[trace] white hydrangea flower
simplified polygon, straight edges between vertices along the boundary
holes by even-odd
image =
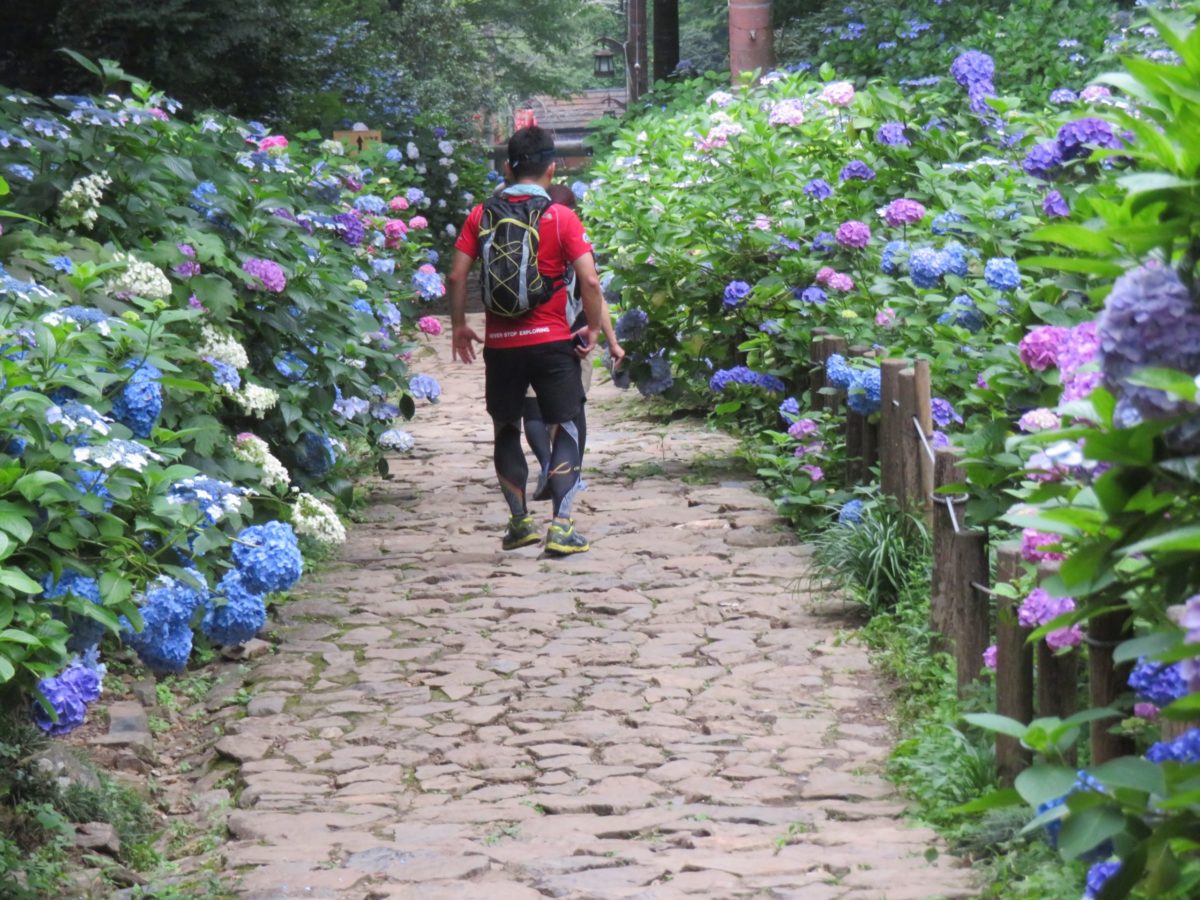
[[[59,222],[64,227],[83,226],[90,229],[98,219],[98,211],[104,190],[113,183],[106,171],[76,179],[61,196],[58,208]]]
[[[448,157],[443,156],[438,159],[438,164],[445,168],[450,168],[454,164],[454,160]]]
[[[119,466],[139,472],[143,471],[150,461],[163,462],[163,457],[136,441],[116,439],[102,446],[82,446],[74,449],[73,457],[76,462],[92,462],[106,470]]]
[[[411,141],[407,143],[406,151],[407,155],[410,160],[416,160],[421,156],[418,148],[415,143]]]
[[[320,142],[318,149],[323,153],[335,156],[345,156],[345,145],[340,141],[327,139]]]
[[[249,360],[246,351],[232,335],[206,324],[201,328],[201,345],[199,349],[199,356],[213,359],[227,364],[237,369],[243,369],[249,367]]]
[[[455,148],[453,143],[444,139],[438,142],[438,146],[439,152],[445,157],[452,156]]]
[[[113,255],[113,261],[125,264],[125,270],[108,282],[109,292],[115,295],[128,294],[139,296],[148,299],[163,299],[171,295],[171,283],[161,269],[150,263],[139,260],[130,254],[119,252]]]
[[[246,412],[260,419],[277,404],[279,397],[278,393],[271,389],[246,382],[238,393],[234,394],[234,399],[242,408]]]
[[[298,535],[305,537],[325,546],[335,546],[344,543],[346,539],[345,528],[334,509],[311,494],[300,493],[292,510],[292,525]]]
[[[378,439],[378,444],[382,449],[404,452],[411,451],[415,445],[415,440],[409,432],[401,429],[389,429],[381,434]]]
[[[290,474],[282,462],[271,453],[268,444],[260,438],[250,433],[244,433],[236,436],[233,447],[234,456],[240,460],[259,466],[263,471],[263,482],[267,487],[286,486],[290,483]]]

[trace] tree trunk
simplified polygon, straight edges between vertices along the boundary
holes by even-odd
[[[680,46],[679,17],[679,0],[654,0],[653,37],[653,47],[654,51],[653,66],[655,81],[664,80],[670,76],[679,62]]]
[[[771,0],[729,0],[730,63],[732,76],[736,83],[741,73],[757,70],[762,74],[774,67],[774,57]]]

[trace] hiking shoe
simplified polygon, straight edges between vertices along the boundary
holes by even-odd
[[[590,549],[590,545],[586,538],[576,531],[573,520],[569,520],[566,524],[553,522],[547,531],[545,548],[548,553],[559,555],[565,555],[585,552]]]
[[[530,514],[523,516],[511,516],[502,542],[502,549],[511,550],[526,546],[540,541],[541,537],[534,519]]]
[[[539,474],[534,493],[532,495],[532,499],[536,501],[543,501],[552,499],[553,493],[549,482],[547,470],[542,470]]]

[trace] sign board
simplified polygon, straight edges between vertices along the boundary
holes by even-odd
[[[382,142],[381,132],[377,130],[356,130],[352,131],[333,131],[333,139],[348,145],[350,154],[355,155],[363,150],[367,144],[373,143],[377,144]]]
[[[536,126],[537,122],[535,112],[531,107],[524,109],[517,109],[514,113],[514,130],[519,130],[525,128]]]

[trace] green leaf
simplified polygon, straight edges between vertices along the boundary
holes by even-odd
[[[1112,256],[1115,250],[1110,239],[1102,234],[1082,225],[1066,223],[1043,226],[1031,235],[1030,239],[1037,241],[1046,241],[1098,256]]]
[[[23,630],[10,628],[0,631],[0,641],[12,643],[17,643],[29,646],[41,646],[42,642],[35,636]]]
[[[103,78],[103,74],[101,68],[87,58],[72,50],[64,48],[60,48],[58,52],[62,53],[71,59],[78,65],[99,78]]]
[[[1187,720],[1195,717],[1200,711],[1200,693],[1193,693],[1176,700],[1162,710],[1161,713],[1164,717],[1175,720]]]
[[[1165,778],[1161,767],[1143,758],[1131,757],[1119,757],[1088,771],[1104,785],[1113,788],[1127,788],[1151,794],[1164,794],[1166,790]]]
[[[969,802],[946,811],[951,814],[966,814],[982,812],[1005,807],[1019,805],[1022,799],[1018,791],[1013,788],[1004,788],[993,792]]]
[[[8,182],[2,177],[0,177],[0,196],[7,196],[10,192],[10,188]]]
[[[1167,173],[1158,173],[1148,172],[1123,176],[1117,179],[1118,184],[1125,189],[1132,196],[1153,191],[1172,190],[1189,190],[1200,185],[1199,181],[1183,179]]]
[[[1047,801],[1060,797],[1068,793],[1076,781],[1077,772],[1069,767],[1044,764],[1036,764],[1019,773],[1014,783],[1015,788],[1022,798],[1031,806],[1036,807]]]
[[[0,655],[0,684],[10,681],[16,675],[16,670],[10,661],[4,655]]]
[[[23,543],[28,542],[33,535],[33,528],[29,521],[24,516],[5,510],[0,510],[0,529],[16,538]]]
[[[1064,821],[1059,836],[1059,850],[1065,858],[1071,861],[1124,830],[1125,826],[1125,818],[1119,811],[1107,805],[1098,805],[1076,812],[1072,812]]]
[[[1105,278],[1115,278],[1124,272],[1123,267],[1107,260],[1082,257],[1036,256],[1021,259],[1022,268],[1048,268],[1062,271],[1096,275]]]
[[[719,416],[731,414],[740,410],[744,404],[739,400],[731,400],[717,405],[714,409],[714,413]]]
[[[19,592],[29,594],[40,594],[43,589],[40,584],[19,570],[11,568],[0,568],[0,585],[9,587]]]
[[[1198,388],[1194,377],[1174,370],[1157,368],[1150,368],[1141,370],[1128,377],[1127,381],[1133,384],[1158,389],[1190,402],[1194,402],[1197,398]]]
[[[969,723],[985,730],[1000,733],[1018,739],[1023,739],[1027,728],[1024,724],[1008,717],[990,713],[973,713],[962,716],[964,720]]]
[[[28,473],[17,480],[13,487],[18,492],[28,501],[32,501],[43,493],[44,488],[52,484],[66,484],[65,479],[56,473],[42,470]]]
[[[1120,555],[1126,557],[1141,553],[1156,552],[1162,553],[1179,552],[1194,552],[1200,549],[1200,526],[1189,526],[1181,528],[1174,529],[1120,549]]]
[[[1119,664],[1132,661],[1142,657],[1154,657],[1161,653],[1172,649],[1181,643],[1182,635],[1178,632],[1159,631],[1149,635],[1124,641],[1115,650],[1113,656],[1114,663]]]

